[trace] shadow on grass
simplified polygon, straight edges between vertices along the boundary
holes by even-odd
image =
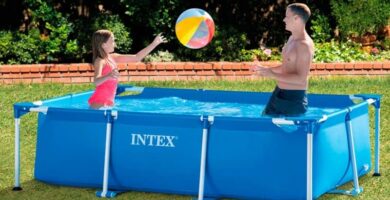
[[[23,199],[34,200],[50,199],[60,200],[75,199],[79,200],[100,199],[105,199],[96,197],[95,192],[101,190],[101,188],[86,188],[78,187],[62,186],[50,184],[35,180],[29,180],[21,183],[22,191],[13,191],[13,185],[0,190],[0,199],[11,200],[19,200]],[[193,198],[191,196],[187,196],[168,194],[155,193],[132,191],[127,191],[117,195],[114,199],[117,200],[129,200],[127,199],[135,200],[168,200],[166,199],[175,200],[189,200]]]
[[[95,192],[102,188],[88,188],[64,186],[49,184],[35,180],[29,180],[21,183],[23,190],[19,191],[12,191],[13,186],[6,187],[5,189],[0,190],[0,199],[13,200],[27,199],[30,200],[53,199],[59,200],[76,199],[103,199],[95,197]],[[126,199],[137,200],[164,200],[168,199],[173,200],[188,200],[194,198],[190,196],[173,195],[132,191],[128,191],[118,195],[113,199],[118,200]],[[358,195],[359,199],[368,199],[376,195],[371,194],[376,190],[372,186],[377,184],[374,182],[380,182],[383,177],[373,177],[371,172],[359,178],[359,183],[364,189],[362,193]],[[347,195],[333,194],[324,194],[318,199],[324,200],[347,199],[355,198]],[[339,188],[348,190],[353,187],[352,182],[348,182]]]
[[[5,189],[0,190],[0,199],[6,199],[8,200],[19,199],[17,200],[24,199],[32,200],[51,199],[95,199],[95,193],[96,189],[90,188],[78,188],[61,186],[49,184],[35,180],[30,180],[21,183],[22,191],[13,191],[13,185],[5,188]]]

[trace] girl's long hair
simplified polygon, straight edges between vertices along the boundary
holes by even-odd
[[[98,57],[103,59],[107,57],[108,56],[107,54],[102,47],[102,44],[108,41],[108,40],[113,34],[111,31],[107,30],[99,30],[95,32],[94,31],[92,38],[92,49],[93,57],[92,62],[93,64]]]

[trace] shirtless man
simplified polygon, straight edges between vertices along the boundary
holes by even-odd
[[[291,35],[282,50],[282,64],[276,67],[271,68],[258,65],[254,66],[253,70],[263,75],[264,76],[273,78],[278,82],[263,113],[266,115],[297,115],[305,113],[307,109],[307,102],[306,91],[308,88],[308,76],[314,53],[314,43],[306,31],[305,26],[308,19],[311,13],[309,8],[305,4],[299,3],[293,3],[288,6],[286,12],[284,20],[286,28],[286,30],[291,32]]]

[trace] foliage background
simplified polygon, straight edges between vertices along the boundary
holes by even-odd
[[[0,64],[33,63],[91,62],[90,42],[92,33],[98,29],[105,28],[112,30],[117,37],[118,53],[136,53],[150,43],[158,32],[162,32],[168,38],[169,43],[159,46],[157,50],[171,53],[170,57],[183,61],[240,61],[252,59],[245,50],[250,50],[271,47],[278,53],[290,34],[284,28],[283,20],[286,6],[291,3],[298,2],[306,3],[312,11],[313,16],[307,25],[307,30],[316,42],[325,43],[335,39],[338,43],[328,43],[338,49],[339,42],[347,41],[349,34],[354,33],[362,35],[368,32],[375,33],[384,26],[389,24],[390,16],[390,2],[378,0],[357,0],[353,1],[345,0],[318,0],[314,1],[292,0],[265,1],[251,0],[244,1],[234,0],[205,0],[191,1],[169,0],[98,0],[94,1],[78,0],[0,0]],[[204,48],[197,50],[193,50],[183,47],[177,40],[174,32],[176,19],[184,10],[197,7],[206,10],[213,18],[216,25],[215,36],[210,44]],[[377,45],[383,51],[389,42],[379,36],[381,43]],[[329,60],[337,60],[339,56],[323,55],[319,58],[325,57]],[[355,53],[357,49],[352,45],[352,49],[343,48]],[[362,9],[358,13],[355,9]],[[355,56],[362,59],[364,56]]]

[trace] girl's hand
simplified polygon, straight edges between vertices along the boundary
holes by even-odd
[[[167,39],[161,34],[163,33],[159,33],[155,38],[153,42],[154,44],[158,45],[162,43],[166,43],[167,41]]]
[[[109,77],[116,79],[120,76],[118,69],[114,69],[109,73]]]

